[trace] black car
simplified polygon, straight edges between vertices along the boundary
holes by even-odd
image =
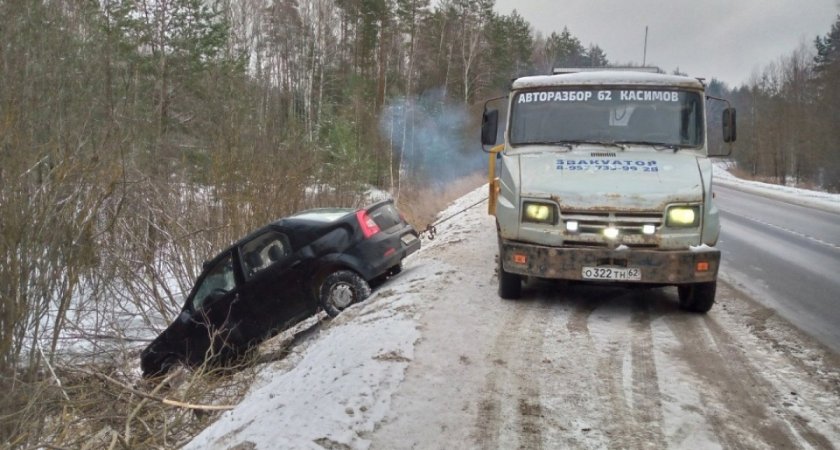
[[[203,269],[176,320],[141,353],[141,368],[145,377],[166,373],[176,362],[196,366],[207,360],[224,364],[263,340],[314,314],[322,307],[331,317],[370,294],[369,282],[397,273],[401,270],[402,259],[420,248],[418,233],[399,213],[390,199],[360,210],[331,208],[308,210],[272,223],[252,233],[205,263]]]

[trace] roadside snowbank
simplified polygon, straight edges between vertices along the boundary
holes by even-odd
[[[405,261],[403,272],[377,289],[369,299],[346,310],[338,318],[322,323],[315,336],[295,348],[295,354],[264,368],[249,392],[234,410],[228,411],[189,443],[185,449],[224,448],[344,448],[365,449],[370,446],[369,434],[373,432],[376,424],[383,421],[390,409],[392,395],[403,380],[407,366],[414,357],[414,347],[420,336],[418,317],[430,293],[445,275],[456,270],[435,257],[429,250],[446,246],[457,238],[458,230],[475,226],[468,220],[461,223],[452,222],[441,228],[445,235],[432,242],[424,242],[424,247]],[[465,196],[441,213],[439,217],[447,217],[481,200],[486,194],[486,187]]]
[[[724,162],[714,164],[714,182],[723,186],[732,187],[748,192],[774,198],[783,201],[799,205],[808,206],[832,212],[840,212],[840,194],[836,194],[778,185],[740,179],[728,171],[728,164]]]

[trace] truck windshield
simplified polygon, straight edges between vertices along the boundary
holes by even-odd
[[[704,141],[703,99],[700,93],[692,91],[620,88],[598,89],[575,88],[532,91],[517,93],[513,100],[510,128],[510,141],[512,145],[588,142],[660,145],[676,148],[702,146]]]

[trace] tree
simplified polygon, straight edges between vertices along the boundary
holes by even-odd
[[[817,103],[821,114],[817,115],[820,132],[818,159],[816,164],[819,168],[817,178],[822,184],[832,190],[840,192],[840,156],[836,151],[837,145],[840,141],[840,130],[835,123],[840,115],[840,92],[837,88],[840,83],[840,14],[836,20],[831,29],[824,37],[817,37],[815,43],[816,54],[814,58],[814,67],[815,81],[818,98]]]

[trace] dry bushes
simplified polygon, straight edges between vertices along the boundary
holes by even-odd
[[[13,409],[12,416],[4,415],[1,430],[7,445],[13,448],[77,448],[81,449],[128,448],[173,448],[183,445],[211,422],[219,412],[228,409],[238,401],[247,389],[255,371],[244,365],[236,370],[223,370],[202,368],[193,372],[181,368],[174,371],[164,379],[156,382],[138,381],[135,373],[125,373],[116,367],[106,371],[75,368],[57,369],[53,378],[18,384],[8,391],[11,395],[3,401],[3,410]]]
[[[411,183],[403,186],[400,196],[397,201],[400,210],[405,216],[407,220],[419,230],[423,229],[434,221],[437,215],[453,201],[487,182],[486,174],[476,173],[452,181],[442,185],[420,185],[416,183]]]

